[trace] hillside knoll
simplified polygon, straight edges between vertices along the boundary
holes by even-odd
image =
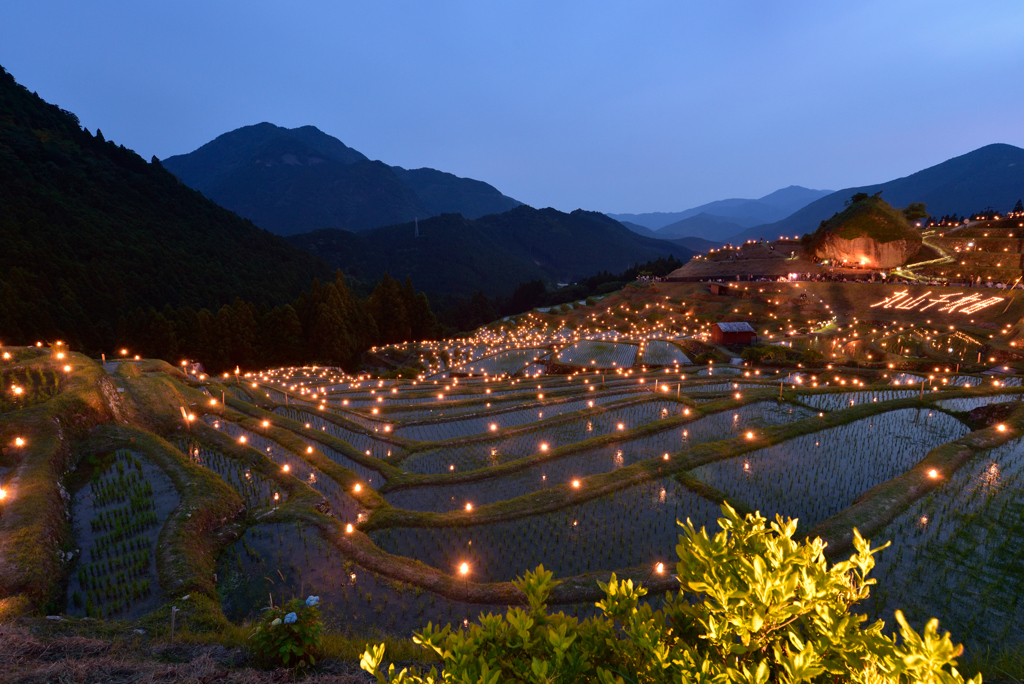
[[[878,196],[858,196],[850,202],[848,207],[822,223],[811,237],[811,250],[816,257],[838,264],[849,263],[871,268],[889,269],[902,265],[921,248],[921,234],[907,221],[901,213]]]

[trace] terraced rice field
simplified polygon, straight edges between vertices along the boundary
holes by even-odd
[[[355,463],[320,443],[317,448],[382,497],[352,517],[344,506],[331,506],[358,539],[392,558],[419,561],[421,574],[463,580],[466,586],[497,587],[541,563],[564,578],[610,569],[649,578],[655,563],[673,561],[678,520],[688,519],[714,530],[722,497],[741,508],[799,518],[803,530],[841,518],[874,487],[899,480],[942,446],[963,438],[973,429],[961,419],[974,406],[1020,399],[1011,389],[1014,379],[944,374],[922,394],[916,382],[905,390],[893,386],[921,376],[891,376],[881,371],[836,377],[836,388],[808,387],[813,375],[733,366],[716,366],[627,374],[600,368],[635,360],[636,346],[588,341],[565,348],[557,360],[591,366],[589,373],[536,380],[468,378],[388,385],[383,404],[399,407],[365,422],[403,442],[401,448],[333,422],[330,410],[315,409],[316,400],[280,411],[387,464],[390,474]],[[317,540],[318,558],[305,565],[278,559],[294,572],[289,582],[329,582],[340,606],[383,630],[398,625],[407,610],[430,616],[430,609],[402,599],[399,617],[373,616],[376,598],[366,599],[370,613],[352,601],[356,593],[326,567],[387,574],[387,562],[363,570],[338,548]],[[918,526],[904,522],[922,513],[901,515],[880,533],[917,544]],[[927,573],[918,552],[883,569],[888,576]],[[236,616],[254,609],[257,601],[240,590],[225,594],[225,606]],[[330,405],[368,400],[367,386],[331,391]],[[896,587],[883,584],[872,608],[879,616],[896,604]],[[934,603],[927,613],[956,622],[961,614]],[[458,410],[441,415],[436,392],[458,403]],[[234,549],[244,567],[267,555]],[[456,619],[473,610],[455,600],[447,614]],[[1001,524],[1012,526],[1010,502],[999,507]],[[937,506],[938,490],[911,507]],[[279,449],[250,433],[253,447]],[[226,421],[222,425],[236,439],[243,433]]]
[[[688,356],[676,345],[664,340],[650,340],[645,344],[641,359],[641,363],[649,366],[670,366],[689,365],[691,362]]]
[[[131,619],[182,593],[163,593],[158,544],[189,518],[190,494],[217,490],[234,502],[224,518],[232,525],[216,564],[216,594],[227,617],[240,621],[258,615],[272,594],[278,603],[299,594],[320,594],[329,624],[356,634],[407,634],[431,621],[462,623],[517,599],[507,583],[541,563],[566,581],[550,600],[575,615],[588,616],[599,593],[594,579],[612,572],[669,587],[680,519],[715,531],[723,500],[742,510],[799,518],[800,531],[821,533],[835,550],[853,525],[868,530],[875,543],[893,540],[895,548],[880,552],[875,595],[866,610],[891,622],[893,609],[901,607],[918,627],[931,615],[975,649],[998,638],[1012,643],[1024,614],[1018,551],[1024,540],[1024,397],[1015,377],[933,372],[921,392],[922,373],[899,375],[881,368],[830,371],[735,365],[686,366],[667,341],[648,341],[639,360],[638,345],[590,340],[563,348],[560,372],[535,378],[502,375],[497,364],[478,377],[396,380],[352,378],[332,369],[285,369],[205,387],[188,403],[195,416],[162,442],[146,442],[96,455],[72,495],[75,560],[68,565],[67,612],[95,617]],[[488,354],[468,344],[447,356],[450,366],[491,363],[502,357],[525,367],[539,346]],[[1004,429],[970,421],[968,410],[999,403]],[[180,456],[178,471],[166,462]]]
[[[628,368],[633,366],[638,350],[637,345],[591,340],[582,340],[560,351],[555,357],[558,362],[567,365],[595,368]]]
[[[67,591],[69,614],[94,618],[122,618],[137,617],[159,606],[163,597],[158,578],[156,559],[158,534],[169,513],[178,505],[179,497],[170,480],[142,455],[122,449],[97,467],[88,481],[75,493],[72,517],[75,537],[81,549],[76,570],[70,577]]]

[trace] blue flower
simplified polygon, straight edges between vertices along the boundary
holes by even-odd
[[[319,604],[320,600],[318,596],[309,596],[305,602],[308,607],[313,607]]]
[[[284,618],[284,624],[291,624],[297,622],[297,614],[293,612],[287,614]]]

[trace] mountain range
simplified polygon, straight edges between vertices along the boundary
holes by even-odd
[[[721,242],[727,237],[746,228],[780,220],[812,202],[831,193],[827,190],[815,190],[793,185],[776,191],[757,199],[735,198],[715,201],[680,212],[633,214],[607,214],[639,233],[664,239],[698,237],[715,242]]]
[[[458,214],[444,214],[438,217],[359,232],[330,229],[289,237],[291,243],[317,255],[356,278],[374,280],[386,272],[399,279],[409,277],[434,294],[460,294],[479,290],[488,295],[507,295],[516,284],[533,280],[570,283],[602,271],[620,272],[636,264],[672,255],[686,262],[696,251],[671,242],[637,235],[603,214],[578,210],[567,214],[550,208],[539,210],[523,205],[507,212],[470,219]]]
[[[226,208],[281,236],[329,228],[357,231],[450,213],[459,213],[468,218],[507,211],[521,204],[486,183],[429,168],[407,169],[375,161],[311,125],[290,129],[263,122],[226,133],[190,153],[164,158],[163,165],[187,185]]]

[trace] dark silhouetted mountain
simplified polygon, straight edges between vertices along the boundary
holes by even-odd
[[[829,190],[814,190],[794,185],[773,192],[759,199],[743,199],[739,198],[720,200],[679,212],[634,214],[608,214],[613,218],[621,221],[625,220],[658,231],[672,224],[702,214],[717,216],[743,227],[747,227],[781,219],[810,203],[829,194]]]
[[[280,235],[290,235],[325,227],[348,226],[359,230],[398,222],[429,213],[414,191],[403,183],[388,166],[379,161],[360,160],[347,164],[325,157],[295,138],[279,137],[269,141],[245,163],[218,178],[203,192],[209,198],[264,228]]]
[[[619,272],[634,265],[671,254],[685,261],[695,252],[678,244],[637,235],[603,214],[578,210],[568,214],[550,208],[538,210],[522,205],[510,211],[471,220],[457,214],[446,214],[418,222],[419,238],[412,222],[360,232],[323,230],[288,238],[294,244],[316,254],[355,277],[372,281],[385,272],[401,280],[410,276],[429,293],[465,295],[479,289],[488,295],[508,295],[520,283],[538,279],[550,283],[575,281],[602,271]]]
[[[711,249],[718,249],[724,245],[725,241],[708,240],[703,238],[695,237],[690,237],[678,238],[671,241],[697,253],[702,254],[707,252]]]
[[[505,196],[492,186],[484,182],[460,177],[430,168],[408,170],[396,166],[391,168],[395,175],[417,195],[428,213],[423,217],[448,213],[459,213],[470,219],[476,218],[489,214],[502,213],[519,206],[520,202]]]
[[[292,301],[315,277],[330,278],[332,273],[323,262],[219,206],[178,181],[157,162],[149,164],[132,151],[80,128],[78,118],[28,91],[0,67],[0,246],[0,329],[5,343],[64,338],[77,347],[92,350],[109,349],[117,340],[119,318],[139,307],[187,306],[216,308],[238,296],[263,305]]]
[[[656,237],[657,235],[656,231],[641,225],[627,221],[619,220],[619,222],[630,230],[638,234],[650,237]]]
[[[863,192],[872,195],[881,190],[882,198],[892,206],[904,207],[912,202],[924,202],[931,215],[966,214],[991,207],[1008,212],[1024,194],[1024,149],[1005,144],[991,144],[902,178],[879,184],[844,189],[819,199],[780,221],[751,228],[732,237],[733,242],[759,238],[774,239],[781,235],[796,236],[815,231],[821,222],[842,211],[847,200],[856,193]]]
[[[372,160],[312,126],[289,129],[263,123],[228,132],[188,154],[169,157],[162,164],[182,181],[223,206],[275,233],[289,235],[325,228],[339,228],[356,231],[455,211],[471,218],[507,211],[520,203],[485,183],[428,168],[408,170]]]
[[[655,235],[664,239],[674,239],[686,237],[698,237],[705,240],[725,242],[732,235],[743,230],[746,226],[722,216],[701,213],[666,226],[655,232]]]

